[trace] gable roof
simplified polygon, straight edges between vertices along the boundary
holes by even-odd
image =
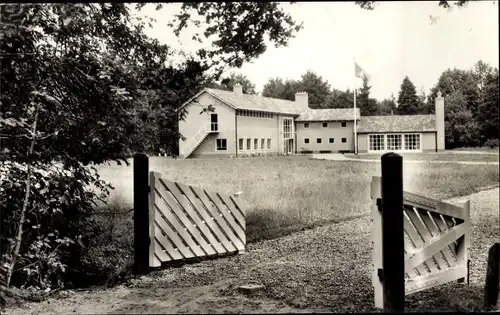
[[[336,108],[334,109],[314,109],[304,110],[299,113],[299,117],[295,120],[299,122],[302,121],[340,121],[353,120],[354,116],[354,108]],[[356,108],[356,117],[358,121],[360,118],[360,112],[359,108]]]
[[[392,115],[388,116],[366,116],[361,118],[357,128],[357,133],[384,132],[425,132],[436,131],[436,126],[435,115]]]

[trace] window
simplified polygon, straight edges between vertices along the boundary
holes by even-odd
[[[347,138],[343,138],[341,139],[342,143],[347,143]]]
[[[309,123],[304,123],[304,128],[309,128]]]
[[[404,149],[407,150],[420,150],[420,134],[405,134],[404,137]]]
[[[247,150],[250,150],[251,148],[251,139],[247,139]]]
[[[216,139],[216,150],[219,151],[226,151],[227,149],[227,139]]]
[[[383,151],[385,148],[384,139],[384,135],[369,135],[369,150],[372,151]]]
[[[334,138],[329,138],[329,143],[334,143]]]
[[[309,143],[309,138],[304,138],[304,143],[307,144]]]
[[[271,149],[271,139],[267,139],[267,149]]]
[[[341,122],[341,127],[346,127],[346,122]]]
[[[265,139],[261,139],[261,149],[263,150],[265,146]]]
[[[322,143],[322,139],[321,138],[317,138],[317,143]]]
[[[283,135],[284,139],[291,139],[293,136],[292,123],[292,119],[288,119],[286,117],[283,121]]]
[[[390,151],[397,150],[401,150],[402,148],[402,136],[403,135],[399,134],[387,135],[387,150],[392,150]]]
[[[244,148],[244,140],[245,139],[241,138],[239,140],[239,150],[243,150]]]
[[[254,150],[257,150],[258,148],[258,139],[254,139]]]
[[[324,128],[328,127],[328,123],[325,122],[322,124]]]

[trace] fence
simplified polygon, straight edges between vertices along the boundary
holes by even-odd
[[[179,183],[162,178],[160,173],[154,172],[149,172],[149,164],[148,157],[144,154],[135,154],[134,159],[134,216],[135,250],[135,273],[146,273],[149,267],[159,267],[162,263],[192,258],[244,252],[246,244],[246,233],[245,212],[238,194],[230,196]]]
[[[373,268],[372,281],[375,292],[375,307],[380,308],[389,308],[393,306],[389,295],[394,293],[389,286],[394,285],[405,290],[396,298],[402,300],[396,303],[401,307],[404,303],[404,296],[455,280],[468,282],[470,235],[470,221],[469,217],[470,201],[465,202],[461,207],[425,197],[412,193],[402,191],[402,159],[401,157],[400,182],[386,184],[387,193],[383,194],[384,163],[382,167],[382,177],[373,177],[371,187],[373,230]],[[389,190],[391,184],[400,188],[402,194],[401,209],[397,203],[395,208],[389,209],[393,198],[398,198],[398,194]],[[396,222],[391,222],[391,226],[384,224],[384,220],[389,220],[394,216],[399,216]],[[388,269],[388,259],[395,260],[396,268]],[[404,245],[402,255],[398,255],[401,248],[394,248],[400,243]],[[387,170],[391,166],[386,163],[386,174],[392,175],[393,170]],[[398,266],[402,267],[399,274],[391,274]],[[403,233],[397,233],[399,224]],[[405,284],[401,288],[400,280]]]

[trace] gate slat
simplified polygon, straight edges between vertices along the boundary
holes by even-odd
[[[191,187],[195,193],[205,206],[206,208],[214,219],[222,229],[222,232],[219,228],[218,230],[217,236],[220,240],[223,245],[229,252],[233,252],[238,250],[234,243],[230,240],[238,238],[233,234],[231,230],[228,226],[223,218],[222,219],[217,210],[216,205],[211,201],[205,193],[205,191],[197,187]]]
[[[219,196],[225,204],[226,204],[230,211],[236,219],[237,222],[244,231],[245,229],[245,221],[244,216],[240,211],[240,210],[235,207],[233,203],[232,199],[227,196],[219,194]]]
[[[162,216],[159,215],[155,217],[156,224],[157,223],[165,233],[168,239],[172,241],[179,250],[184,258],[191,258],[196,256],[195,252],[190,248],[184,245],[183,241],[181,239],[181,235],[176,232],[170,228],[168,224]],[[156,203],[155,205],[160,213],[162,212]],[[178,229],[178,222],[177,225],[172,224],[175,229]],[[180,229],[184,232],[183,228]],[[169,222],[173,223],[172,221]],[[167,211],[169,210],[164,210]]]
[[[245,250],[244,242],[245,238],[244,239],[245,232],[241,228],[230,215],[216,193],[205,191],[207,195],[216,206],[224,217],[226,222],[232,227],[231,234],[235,236],[233,240],[233,236],[229,236],[238,249],[239,250]]]
[[[226,252],[226,249],[221,245],[219,241],[215,239],[212,233],[206,226],[213,229],[214,224],[201,203],[196,196],[191,190],[190,186],[185,185],[177,182],[179,188],[190,201],[197,213],[201,216],[205,223],[200,220],[194,213],[192,217],[196,216],[195,222],[208,240],[210,244],[212,244],[218,254],[222,254]]]
[[[164,261],[168,261],[174,259],[179,260],[177,259],[181,259],[185,258],[182,255],[169,238],[162,234],[161,230],[159,229],[155,229],[155,238],[156,242],[162,246],[165,250],[166,254],[169,256],[169,260],[161,260]],[[155,251],[155,254],[158,250],[161,251],[161,247]],[[194,253],[192,255],[193,258],[194,254]]]
[[[418,234],[414,229],[406,215],[404,215],[404,229],[411,241],[414,245],[415,248],[420,248],[423,244],[423,242]],[[416,267],[417,270],[421,276],[425,276],[425,275],[429,274],[429,272],[426,267],[427,266],[425,262]]]
[[[156,189],[158,189],[163,198],[163,200],[175,213],[186,229],[184,229],[179,223],[176,227],[177,231],[188,245],[195,252],[196,256],[203,256],[216,253],[206,242],[201,236],[191,221],[187,217],[184,211],[188,211],[188,206],[184,201],[179,191],[172,186],[170,182],[162,180],[160,182],[167,185],[168,189],[174,197],[170,196],[165,186],[160,184]],[[169,221],[178,223],[174,216],[170,216]]]
[[[440,215],[436,215],[432,214],[432,217],[438,228],[441,233],[445,233],[448,229],[447,225],[444,223]],[[447,248],[455,260],[456,258],[456,250],[454,246],[454,244],[450,244]]]
[[[434,224],[430,216],[431,215],[429,212],[419,209],[420,216],[433,237],[437,237],[440,235],[439,231],[435,225]],[[446,250],[442,250],[441,253],[444,257],[444,259],[447,263],[449,265],[444,265],[445,268],[452,267],[456,265],[454,258],[450,252]]]
[[[426,227],[420,220],[418,216],[414,207],[408,207],[405,211],[411,221],[416,229],[416,230],[420,235],[424,242],[428,242],[432,240],[432,235]],[[429,266],[430,270],[435,273],[439,271],[436,264],[446,266],[446,264],[441,256],[438,254],[433,256],[435,263],[432,258],[426,261],[427,266]]]

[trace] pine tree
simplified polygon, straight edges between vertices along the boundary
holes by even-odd
[[[363,116],[367,116],[376,115],[378,110],[377,106],[377,102],[376,100],[369,97],[371,86],[368,85],[368,81],[365,77],[363,80],[363,85],[359,90],[357,94],[357,106],[360,110],[360,114]]]
[[[398,114],[403,115],[414,115],[419,114],[419,99],[417,95],[415,86],[410,80],[406,75],[401,85],[401,89],[399,93],[398,100],[398,105],[397,110]]]

